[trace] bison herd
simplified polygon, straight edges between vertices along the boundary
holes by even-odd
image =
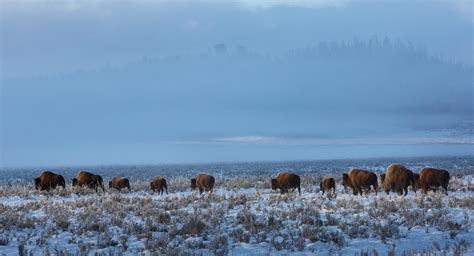
[[[407,195],[409,186],[411,186],[414,192],[421,189],[425,194],[431,190],[435,192],[440,188],[446,195],[450,176],[448,171],[429,167],[421,169],[419,173],[415,173],[402,165],[394,163],[388,166],[386,172],[380,174],[381,186],[386,193],[395,192],[399,195]],[[348,171],[350,172],[342,174],[342,183],[343,187],[352,189],[354,195],[368,193],[373,189],[376,194],[379,189],[379,185],[377,175],[373,172],[366,170],[353,168]],[[279,172],[275,177],[271,179],[271,188],[274,190],[280,190],[281,194],[297,190],[301,196],[301,179],[299,175],[289,172]],[[34,179],[36,189],[49,191],[59,186],[65,188],[66,185],[64,177],[49,171],[44,171],[42,174]],[[72,179],[72,185],[75,186],[92,188],[97,192],[100,187],[105,192],[102,176],[84,171],[79,171],[76,177]],[[212,193],[215,182],[215,178],[209,174],[199,173],[196,177],[191,179],[191,189],[198,189],[200,193],[207,192]],[[127,188],[131,192],[130,182],[128,178],[114,176],[109,182],[109,188],[119,190]],[[336,184],[334,177],[325,176],[321,178],[320,189],[324,195],[325,192],[335,194]],[[158,176],[150,182],[150,189],[155,192],[168,194],[166,179]]]

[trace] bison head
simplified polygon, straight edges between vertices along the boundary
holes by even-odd
[[[348,174],[347,173],[343,173],[342,177],[343,179],[342,184],[344,187],[345,190],[348,186],[351,187],[352,185],[352,183],[350,179]]]
[[[197,185],[196,184],[196,178],[192,178],[191,181],[191,187],[193,190],[196,189]]]
[[[277,180],[278,179],[272,178],[271,180],[271,184],[272,190],[276,190],[278,189]]]
[[[76,178],[73,178],[72,181],[72,186],[76,186],[78,182]]]
[[[35,188],[38,189],[39,189],[40,185],[40,178],[36,178],[34,179],[35,183]]]
[[[65,180],[63,176],[61,175],[59,175],[59,181],[58,186],[62,186],[64,189],[66,185],[65,184]]]

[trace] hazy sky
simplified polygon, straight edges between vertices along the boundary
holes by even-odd
[[[468,0],[438,1],[302,1],[271,0],[267,1],[238,0],[230,1],[46,1],[0,0],[0,66],[2,110],[0,166],[45,166],[49,165],[171,163],[223,161],[311,159],[419,155],[473,155],[473,105],[468,103],[473,97],[473,2]],[[239,45],[260,56],[281,57],[292,50],[318,46],[320,42],[354,43],[354,39],[366,42],[376,37],[381,42],[387,37],[392,43],[423,48],[428,56],[441,56],[443,65],[433,61],[419,61],[413,56],[397,59],[379,53],[376,63],[364,59],[377,53],[364,53],[361,57],[323,62],[295,58],[280,63],[261,58],[220,58],[215,56],[214,45],[224,43],[228,48],[228,56]],[[186,56],[183,61],[152,63],[147,60],[175,55]],[[192,58],[201,54],[212,58],[196,61]],[[449,62],[463,62],[467,69]]]
[[[294,1],[276,0],[260,1],[246,0],[224,1],[85,1],[67,0],[63,1],[1,0],[1,44],[2,76],[22,76],[31,74],[52,73],[104,65],[108,63],[123,63],[146,56],[163,56],[177,53],[203,51],[220,42],[246,46],[261,52],[279,52],[316,43],[320,41],[364,39],[373,36],[384,37],[426,45],[432,53],[441,54],[447,58],[472,64],[473,16],[473,2],[468,0],[434,1],[360,1],[338,0]]]

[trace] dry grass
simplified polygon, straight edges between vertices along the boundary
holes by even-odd
[[[308,244],[319,242],[328,244],[335,250],[345,247],[352,238],[375,238],[386,244],[403,236],[403,228],[411,230],[415,227],[431,227],[443,232],[454,240],[471,226],[469,213],[474,207],[473,195],[461,196],[428,193],[408,197],[371,195],[368,201],[366,196],[347,196],[339,185],[337,198],[322,197],[319,192],[319,176],[305,176],[303,184],[303,196],[293,193],[282,195],[270,190],[269,176],[257,175],[217,180],[215,193],[201,195],[190,190],[189,178],[182,176],[174,177],[169,180],[169,195],[152,194],[147,180],[132,180],[132,193],[109,190],[98,192],[85,188],[60,188],[49,193],[35,191],[31,185],[0,185],[0,197],[13,199],[17,197],[24,200],[20,203],[0,203],[0,245],[8,245],[13,241],[18,243],[19,252],[28,254],[28,246],[37,246],[52,254],[69,254],[68,248],[52,248],[48,242],[49,237],[65,233],[74,234],[68,243],[76,245],[81,255],[93,252],[114,255],[122,253],[154,253],[170,255],[181,255],[192,254],[197,250],[204,254],[226,255],[237,243],[267,243],[275,250],[302,251]],[[450,190],[460,192],[469,190],[470,183],[454,178]],[[465,252],[469,245],[461,240],[445,251],[454,254]],[[447,207],[465,209],[464,221],[457,220],[446,211]],[[364,250],[359,255],[377,255],[376,251]],[[417,253],[410,250],[403,255],[412,255]],[[244,194],[241,189],[247,189]],[[137,247],[137,242],[143,246]]]

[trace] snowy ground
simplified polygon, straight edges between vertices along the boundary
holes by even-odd
[[[322,196],[318,186],[321,175],[314,171],[303,172],[302,195],[292,194],[282,195],[269,189],[269,175],[249,171],[229,178],[214,169],[217,180],[215,193],[202,195],[190,190],[188,175],[175,174],[169,181],[170,194],[161,196],[150,192],[147,179],[137,179],[132,182],[132,193],[108,191],[96,193],[85,189],[73,190],[68,183],[67,189],[59,189],[51,193],[35,191],[26,178],[13,182],[9,180],[0,186],[0,254],[16,255],[21,252],[41,255],[46,253],[57,254],[138,254],[163,254],[172,255],[195,254],[266,255],[270,254],[321,255],[385,255],[390,253],[410,255],[420,253],[474,254],[474,176],[471,164],[472,158],[455,166],[448,196],[431,193],[426,196],[411,191],[407,197],[381,193],[364,196],[354,196],[338,184],[336,197]],[[340,185],[340,171],[334,171],[334,176]],[[328,165],[328,170],[322,173],[329,173],[332,167]],[[376,167],[371,165],[370,169],[377,171]]]

